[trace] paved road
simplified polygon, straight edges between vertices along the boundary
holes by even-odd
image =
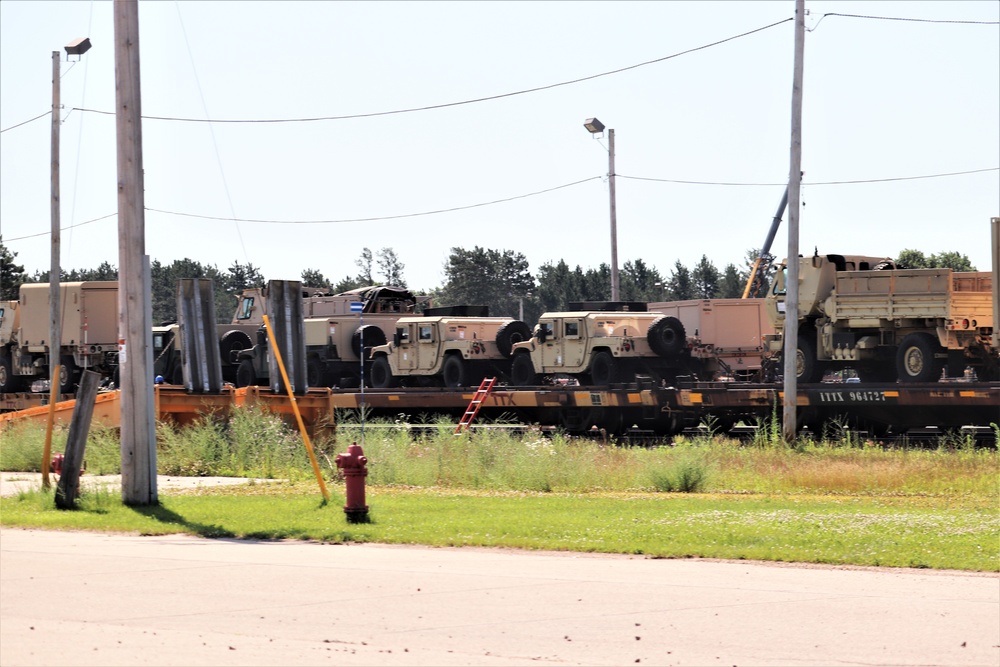
[[[476,549],[211,540],[182,536],[151,537],[1,529],[0,534],[0,665],[19,665],[728,665],[1000,665],[1000,578],[994,575],[908,570],[877,570]]]

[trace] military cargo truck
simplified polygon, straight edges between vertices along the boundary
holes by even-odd
[[[403,288],[387,286],[373,286],[334,295],[306,295],[303,301],[306,354],[307,385],[317,387],[336,387],[351,388],[360,386],[362,371],[362,345],[365,350],[385,344],[394,331],[398,320],[414,311],[416,299],[412,293]],[[254,344],[235,352],[234,362],[237,366],[235,382],[238,387],[268,384],[269,371],[267,334],[263,328],[256,328],[254,336]],[[255,294],[245,292],[233,322],[261,321],[266,300],[258,289]],[[362,303],[361,312],[352,311],[351,304]]]
[[[690,365],[690,354],[683,325],[677,317],[631,309],[627,311],[574,311],[546,313],[541,316],[530,340],[513,345],[512,384],[518,386],[540,385],[545,381],[573,380],[582,385],[603,385],[635,382],[638,376],[645,376],[657,383],[664,381],[673,382],[679,372],[685,372]]]
[[[504,317],[489,317],[487,311],[481,309],[479,317],[462,307],[427,309],[425,316],[402,318],[397,322],[392,342],[372,348],[371,355],[370,385],[377,388],[386,388],[403,385],[457,387],[478,386],[485,377],[495,377],[503,381],[509,379],[512,349],[516,344],[529,338],[531,329],[522,321]]]
[[[796,365],[799,382],[820,382],[825,372],[852,367],[864,381],[926,382],[939,380],[943,371],[957,377],[970,365],[980,379],[997,378],[997,355],[990,342],[995,320],[991,302],[991,275],[987,272],[956,272],[949,269],[896,269],[891,259],[818,253],[799,259],[798,335]],[[787,260],[781,264],[765,301],[767,313],[777,332],[768,338],[770,350],[780,353],[783,348],[787,270]]]
[[[774,328],[767,316],[763,299],[729,299],[705,299],[650,303],[647,310],[673,317],[681,323],[689,353],[684,359],[689,365],[683,370],[700,380],[710,381],[723,379],[749,381],[759,381],[762,368],[771,355],[765,337],[774,334]]]

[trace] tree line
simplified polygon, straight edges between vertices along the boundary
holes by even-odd
[[[489,306],[491,315],[517,317],[533,323],[543,312],[567,310],[571,302],[610,300],[610,266],[603,263],[596,268],[571,267],[565,260],[543,263],[533,275],[526,257],[520,252],[475,247],[471,249],[452,247],[444,271],[444,283],[422,295],[422,304],[437,306],[464,304]],[[619,298],[623,301],[655,302],[710,298],[740,298],[758,253],[749,249],[740,265],[729,263],[720,270],[705,254],[690,268],[678,260],[666,275],[640,259],[626,261],[619,271]],[[185,258],[166,265],[155,259],[151,264],[152,311],[154,323],[176,321],[176,288],[178,279],[212,279],[214,287],[217,320],[228,323],[244,289],[264,286],[267,280],[258,267],[236,261],[226,270]],[[393,248],[383,248],[375,252],[366,247],[355,263],[357,270],[333,282],[318,269],[308,268],[300,273],[303,286],[324,289],[334,294],[374,284],[407,287],[403,265]],[[49,281],[49,271],[28,272],[15,262],[17,254],[6,249],[0,236],[0,300],[17,300],[21,283]],[[928,255],[918,250],[906,249],[894,260],[900,268],[948,268],[961,271],[976,271],[967,256],[954,251]],[[118,269],[105,261],[95,269],[61,270],[60,282],[118,280]]]

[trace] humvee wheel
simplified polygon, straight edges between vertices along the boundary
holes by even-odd
[[[317,358],[312,358],[307,361],[307,386],[312,387],[318,387],[323,386],[323,363]]]
[[[672,357],[681,353],[686,343],[686,333],[683,325],[677,318],[670,316],[662,316],[653,321],[647,332],[647,340],[652,350],[661,357]]]
[[[455,354],[451,354],[445,358],[442,369],[442,378],[445,387],[456,388],[468,385],[466,365],[462,358]]]
[[[512,346],[517,343],[529,340],[531,336],[531,331],[527,324],[519,320],[513,320],[502,325],[498,328],[495,338],[498,351],[506,358],[510,358],[513,352]]]
[[[379,355],[372,363],[370,375],[370,382],[372,387],[377,388],[391,388],[398,385],[398,378],[393,375],[388,358],[384,355]]]
[[[523,387],[528,386],[534,386],[539,384],[538,376],[535,371],[533,363],[529,354],[524,352],[515,355],[512,363],[511,378],[512,385]]]
[[[356,357],[362,358],[362,351],[361,347],[363,338],[364,347],[368,349],[386,344],[387,340],[384,332],[378,325],[368,325],[360,326],[353,334],[351,340],[351,348]]]
[[[243,359],[240,363],[237,369],[236,380],[237,387],[240,388],[254,385],[257,383],[256,374],[252,360],[248,359]]]
[[[241,330],[231,330],[223,335],[220,341],[220,355],[223,364],[232,364],[235,360],[235,354],[242,350],[251,348],[253,344],[249,334]]]
[[[591,364],[590,375],[593,384],[600,386],[607,385],[618,382],[619,378],[619,374],[618,361],[608,352],[603,350],[594,354]]]
[[[937,380],[943,366],[943,361],[935,358],[935,353],[941,349],[934,338],[930,334],[923,332],[909,334],[904,338],[897,352],[897,370],[899,379],[904,382],[929,382]]]

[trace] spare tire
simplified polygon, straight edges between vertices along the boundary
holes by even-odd
[[[362,353],[361,346],[363,333],[364,344],[365,348],[370,348],[386,344],[387,339],[383,330],[376,325],[364,325],[359,327],[352,336],[351,341],[351,349],[356,357],[362,358]]]
[[[531,338],[531,329],[523,321],[517,320],[512,320],[500,326],[496,334],[496,344],[499,352],[506,358],[510,358],[513,351],[513,345],[516,343],[526,341]]]
[[[683,325],[677,318],[670,316],[662,316],[653,321],[647,332],[647,340],[652,350],[661,357],[674,357],[682,352],[686,344],[686,333]]]
[[[234,353],[243,350],[250,349],[253,345],[250,335],[244,331],[240,330],[232,330],[225,333],[220,340],[220,353],[222,363],[236,365],[238,362]]]

